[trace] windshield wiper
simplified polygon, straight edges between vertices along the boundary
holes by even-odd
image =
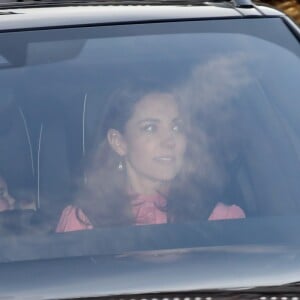
[[[295,281],[297,282],[293,282],[276,285],[264,286],[248,288],[240,292],[244,294],[249,294],[247,293],[253,294],[253,293],[261,295],[263,294],[268,295],[277,296],[291,294],[295,295],[299,295],[300,289],[300,281]]]
[[[115,295],[111,297],[104,296],[95,298],[96,297],[89,297],[84,299],[97,300],[130,300],[134,299],[139,300],[150,300],[154,299],[159,300],[169,299],[170,300],[179,299],[181,300],[186,299],[195,300],[199,299],[226,300],[230,300],[234,299],[239,300],[246,300],[244,299],[253,300],[266,300],[274,298],[278,299],[283,299],[285,298],[290,299],[299,300],[299,289],[292,291],[293,290],[276,291],[274,286],[270,286],[266,288],[235,289],[237,290],[220,290],[222,289],[193,291],[194,292],[183,291],[168,293],[136,294],[120,295]]]

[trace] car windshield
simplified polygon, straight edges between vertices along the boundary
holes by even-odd
[[[290,245],[297,240],[300,210],[300,84],[300,43],[279,18],[268,19],[193,21],[84,27],[4,32],[0,34],[0,211],[0,263],[93,255],[108,255],[151,250],[168,250],[251,245]]]

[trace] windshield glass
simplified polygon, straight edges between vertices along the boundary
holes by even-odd
[[[279,19],[249,19],[105,26],[0,33],[0,54],[0,221],[1,241],[0,261],[5,262],[88,255],[93,254],[119,254],[128,251],[137,251],[265,243],[289,242],[297,233],[297,225],[293,230],[287,229],[291,221],[296,222],[300,213],[300,98],[300,49],[298,41]],[[262,231],[260,226],[273,229],[272,235]]]

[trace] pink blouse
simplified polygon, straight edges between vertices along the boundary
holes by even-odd
[[[163,208],[166,206],[166,199],[159,195],[151,196],[139,196],[132,201],[132,212],[135,218],[135,224],[139,225],[162,224],[167,223],[167,215]],[[63,211],[56,229],[56,232],[62,232],[82,230],[93,229],[93,226],[86,215],[79,209],[77,210],[75,206],[69,205]],[[207,220],[215,220],[234,219],[245,218],[245,213],[238,205],[226,205],[222,203],[218,203]]]

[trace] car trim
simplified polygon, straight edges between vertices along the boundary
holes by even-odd
[[[209,19],[213,20],[231,18],[256,17],[262,17],[260,10],[256,7],[252,9],[234,8],[228,8],[212,6],[203,6],[199,7],[191,6],[104,6],[89,7],[85,6],[65,7],[30,8],[9,10],[14,14],[7,15],[3,15],[0,20],[0,31],[43,29],[69,27],[103,25],[128,24],[132,24],[156,22],[171,22],[199,20],[205,20]],[[269,12],[268,16],[278,16],[277,10],[272,10],[272,14]]]

